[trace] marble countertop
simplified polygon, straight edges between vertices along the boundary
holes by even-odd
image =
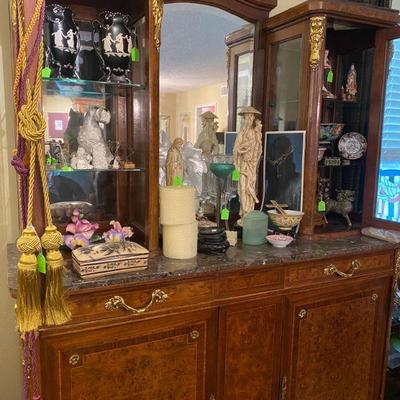
[[[285,249],[274,248],[268,244],[257,246],[247,246],[239,243],[237,247],[232,247],[223,255],[206,255],[200,254],[195,258],[188,260],[178,260],[168,259],[159,254],[152,254],[149,260],[149,265],[146,270],[132,273],[117,274],[83,280],[70,268],[66,268],[64,283],[65,287],[70,291],[104,287],[115,285],[149,282],[164,279],[169,279],[183,277],[191,277],[218,271],[233,270],[242,270],[250,267],[285,264],[306,260],[313,260],[393,249],[397,247],[393,244],[363,236],[338,239],[330,239],[314,241],[298,239]],[[19,255],[15,245],[8,245],[8,264],[9,268],[8,281],[10,292],[15,293],[17,285],[16,280],[16,267]]]

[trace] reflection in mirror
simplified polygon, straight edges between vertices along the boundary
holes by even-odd
[[[271,79],[272,82],[270,104],[272,108],[270,126],[270,130],[277,130],[281,131],[290,130],[295,130],[297,127],[298,111],[301,62],[301,37],[283,42],[273,46],[271,59],[277,64],[271,69],[276,71],[276,76]]]
[[[240,35],[241,30],[254,36],[254,28],[243,19],[214,7],[192,4],[176,3],[165,5],[160,58],[160,128],[166,135],[170,141],[178,137],[195,144],[202,129],[201,115],[209,111],[217,116],[218,128],[219,153],[224,153],[224,132],[228,131],[229,114],[235,114],[234,119],[236,125],[237,107],[249,105],[251,101],[253,60],[252,48],[240,46],[245,41],[253,44],[253,40],[243,40]],[[228,81],[235,89],[228,88]],[[237,76],[229,76],[231,70]]]

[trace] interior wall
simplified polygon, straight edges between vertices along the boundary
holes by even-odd
[[[195,121],[196,117],[196,107],[201,106],[215,104],[217,113],[219,126],[218,131],[226,131],[228,124],[228,96],[221,94],[222,83],[220,84],[210,85],[182,92],[172,93],[164,93],[160,95],[160,115],[169,116],[170,120],[169,138],[172,140],[177,137],[183,137],[184,126],[188,126],[188,131],[187,140],[194,144],[196,140],[196,125]]]
[[[0,400],[21,400],[21,391],[19,343],[15,327],[15,321],[14,302],[9,294],[7,280],[7,260],[6,249],[7,243],[15,242],[18,235],[18,221],[16,178],[14,170],[10,165],[12,151],[15,146],[14,139],[13,121],[12,84],[11,47],[10,28],[8,22],[8,0],[0,0],[0,11],[3,21],[0,25],[0,322]]]
[[[196,139],[196,122],[195,124],[196,116],[196,107],[214,104],[216,105],[216,111],[215,113],[218,117],[218,122],[219,126],[218,131],[227,131],[228,121],[228,96],[221,95],[221,89],[223,83],[212,85],[194,89],[189,91],[176,93],[176,116],[178,137],[181,130],[181,122],[183,115],[188,115],[189,119],[188,123],[189,127],[188,141],[195,143]]]
[[[160,96],[160,116],[169,116],[169,132],[167,132],[171,141],[180,135],[177,132],[176,109],[176,93],[161,93]]]

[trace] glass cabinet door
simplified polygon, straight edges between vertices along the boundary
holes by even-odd
[[[237,67],[236,65],[237,73],[236,102],[236,129],[240,131],[243,119],[238,115],[242,107],[250,106],[252,102],[253,74],[253,62],[254,52],[248,52],[243,54],[242,54],[237,57]]]
[[[297,129],[298,125],[299,106],[300,78],[302,69],[301,62],[302,38],[300,37],[275,44],[272,44],[270,51],[270,64],[271,68],[269,74],[270,86],[269,106],[270,106],[268,130],[277,130],[284,131]]]
[[[370,126],[371,132],[376,132],[369,142],[369,169],[367,179],[366,192],[373,192],[373,198],[367,196],[365,207],[368,211],[365,224],[390,229],[400,229],[400,28],[381,31],[377,35],[377,41],[374,70],[374,82],[377,82],[372,94],[374,106],[370,114]],[[385,76],[387,80],[381,79]]]

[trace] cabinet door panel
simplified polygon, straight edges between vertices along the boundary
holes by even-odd
[[[387,326],[387,314],[389,286],[382,284],[361,290],[343,289],[328,295],[315,293],[314,297],[291,297],[289,315],[291,320],[287,348],[288,360],[284,370],[289,372],[289,400],[367,400],[378,399],[379,385],[382,375],[385,334]]]
[[[132,400],[203,400],[210,389],[206,388],[206,368],[216,363],[212,361],[213,351],[207,352],[215,343],[216,311],[197,319],[192,315],[185,319],[174,320],[174,317],[152,321],[132,323],[88,332],[72,334],[68,337],[62,337],[45,339],[43,352],[45,359],[54,361],[46,364],[43,374],[43,383],[46,400]],[[49,373],[53,379],[49,380]]]
[[[220,360],[218,387],[220,391],[218,399],[233,400],[263,400],[276,399],[279,382],[279,360],[281,340],[282,314],[283,310],[282,299],[273,299],[234,305],[222,308],[220,313],[219,362]]]

